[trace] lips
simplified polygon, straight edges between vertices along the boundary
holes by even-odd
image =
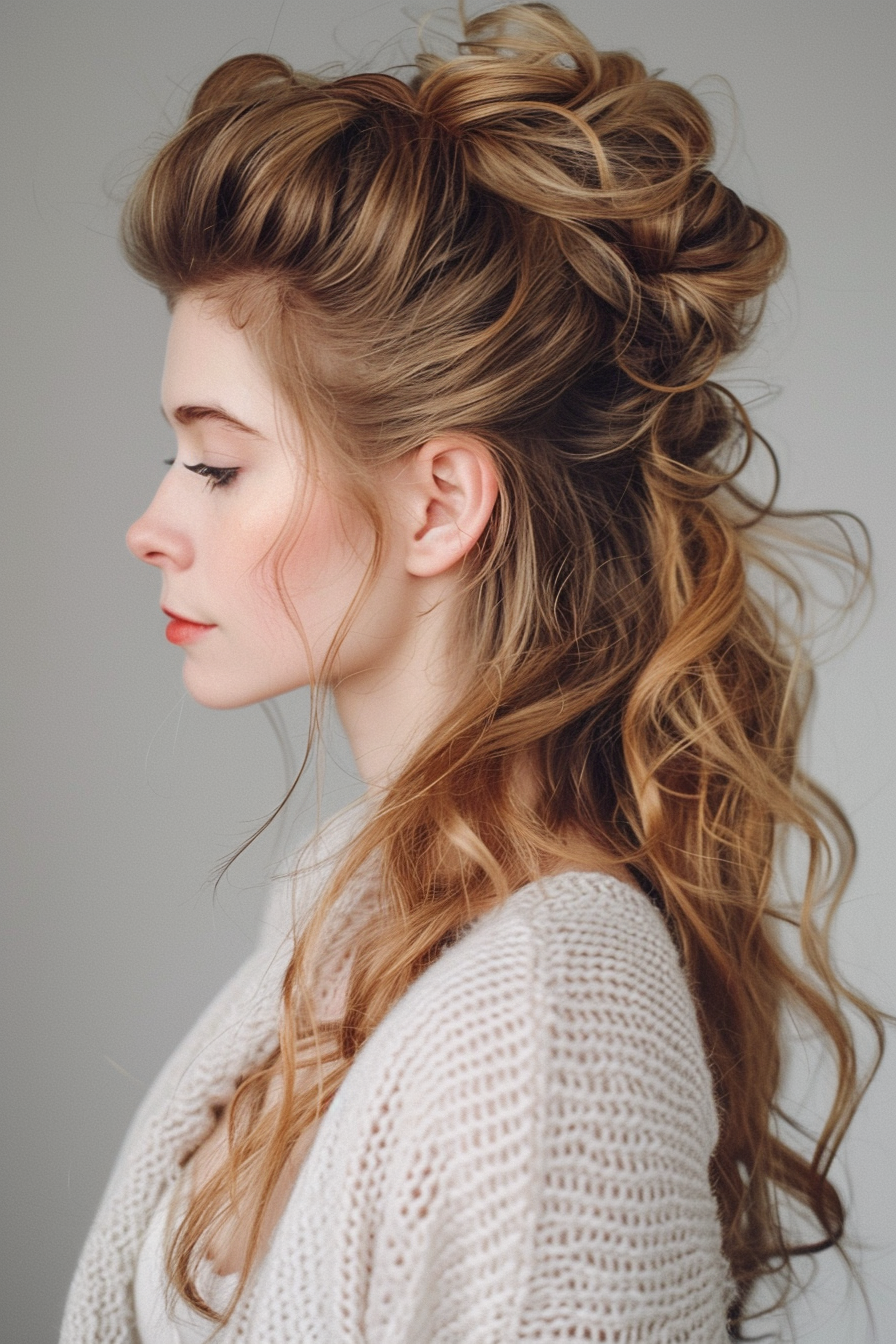
[[[166,639],[173,644],[184,645],[192,643],[217,627],[212,624],[205,624],[191,621],[163,607],[163,612],[170,617],[169,623],[166,629]]]

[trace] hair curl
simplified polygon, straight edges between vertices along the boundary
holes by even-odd
[[[214,295],[253,342],[312,440],[343,470],[380,533],[375,470],[447,429],[471,432],[490,448],[500,473],[500,499],[469,566],[459,638],[470,674],[464,693],[405,764],[341,862],[299,940],[284,986],[280,1048],[264,1067],[242,1081],[228,1109],[229,1159],[195,1194],[170,1246],[169,1269],[182,1296],[214,1320],[194,1281],[208,1230],[238,1201],[253,1223],[242,1293],[273,1189],[298,1138],[321,1117],[364,1040],[459,927],[570,853],[577,841],[632,871],[665,914],[692,986],[715,1086],[721,1129],[711,1174],[738,1294],[730,1315],[734,1333],[757,1277],[842,1237],[844,1211],[828,1170],[863,1090],[847,1006],[864,1015],[880,1038],[880,1016],[836,976],[828,947],[829,920],[853,865],[853,838],[842,812],[802,770],[797,752],[813,682],[801,635],[748,577],[760,570],[803,598],[768,538],[776,510],[756,504],[735,480],[755,438],[744,409],[711,375],[749,340],[786,253],[780,227],[723,185],[711,170],[713,129],[698,99],[623,52],[600,52],[550,4],[510,5],[468,21],[455,59],[422,53],[408,82],[380,73],[317,79],[264,54],[230,59],[201,85],[185,123],[145,169],[126,206],[123,237],[129,261],[173,302],[187,292]],[[837,1062],[837,1089],[830,1113],[808,1157],[781,1135],[782,1014],[793,1009],[820,1026]],[[382,880],[378,906],[357,942],[344,1015],[320,1021],[313,1010],[316,942],[343,889],[374,860]],[[801,834],[809,858],[798,912],[775,900],[782,836]],[[815,1217],[822,1237],[808,1246],[789,1237],[777,1201],[781,1192]],[[523,755],[536,764],[537,796],[522,797],[514,773]],[[791,959],[777,934],[781,919],[798,925],[801,953]],[[276,1078],[280,1105],[263,1105]]]

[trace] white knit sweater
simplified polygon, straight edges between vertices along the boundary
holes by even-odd
[[[325,1115],[251,1289],[219,1341],[258,1344],[514,1344],[518,1341],[579,1340],[623,1344],[723,1344],[730,1285],[707,1167],[718,1133],[711,1082],[686,981],[662,918],[639,890],[599,873],[569,873],[528,884],[478,920],[419,977],[364,1044]],[[154,1209],[213,1122],[212,1107],[227,1100],[237,1078],[275,1046],[281,979],[291,948],[288,925],[306,915],[359,813],[352,807],[331,820],[304,852],[304,874],[293,908],[284,882],[276,885],[258,949],[215,1000],[157,1078],[131,1127],[80,1259],[66,1305],[61,1344],[136,1344],[132,1282],[137,1255]]]

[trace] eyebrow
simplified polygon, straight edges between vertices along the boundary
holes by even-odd
[[[189,404],[178,406],[172,413],[172,420],[177,423],[186,426],[199,422],[209,420],[224,424],[241,432],[260,438],[264,436],[259,431],[249,426],[227,412],[222,407],[215,405],[197,405]],[[168,417],[163,406],[160,411],[167,423]]]

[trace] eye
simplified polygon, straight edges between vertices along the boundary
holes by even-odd
[[[239,469],[234,467],[222,468],[215,467],[202,463],[195,464],[184,464],[189,471],[208,478],[212,489],[226,486],[236,477]]]
[[[238,474],[239,468],[233,467],[221,468],[208,465],[200,462],[195,464],[184,464],[186,469],[198,475],[206,477],[209,481],[212,489],[228,485]],[[174,464],[175,459],[166,459],[165,464],[170,466]]]

